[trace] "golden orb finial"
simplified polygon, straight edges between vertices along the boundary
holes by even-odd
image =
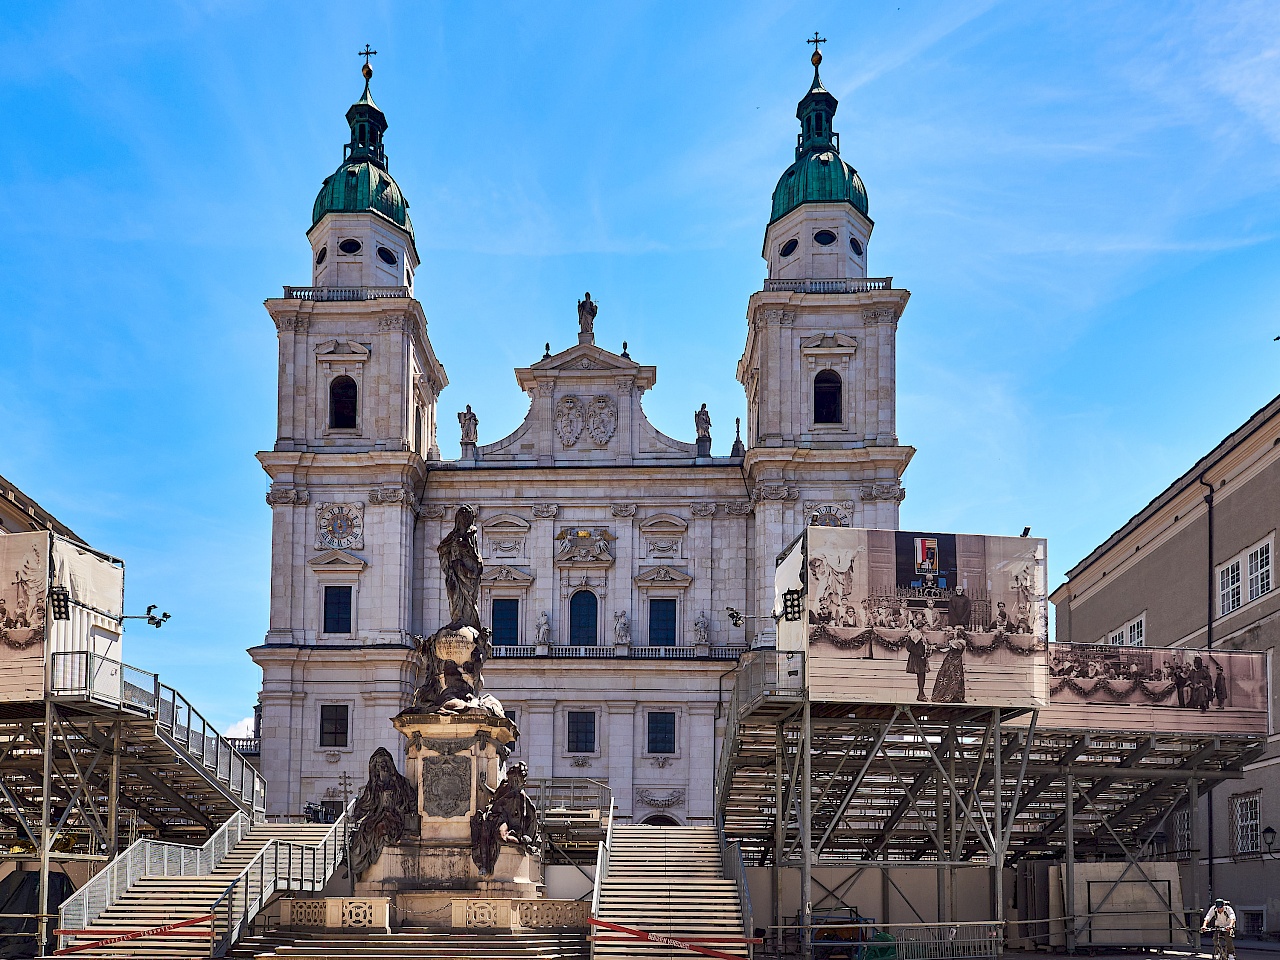
[[[372,49],[369,44],[366,44],[365,49],[357,52],[357,55],[365,58],[365,62],[361,70],[362,74],[366,81],[370,80],[373,73],[372,68],[369,62],[370,57],[377,54],[377,51]]]
[[[818,45],[827,41],[825,38],[821,38],[819,32],[815,31],[814,36],[805,42],[814,44],[814,51],[811,57],[811,62],[816,70],[823,59]]]

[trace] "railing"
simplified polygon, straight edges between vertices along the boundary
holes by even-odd
[[[612,646],[587,646],[565,645],[550,645],[549,650],[550,656],[559,657],[608,658],[614,658],[614,650]]]
[[[754,944],[750,943],[755,938],[753,914],[747,877],[740,841],[727,842],[722,829],[718,834],[724,879],[732,880],[736,883],[739,899],[742,920],[743,936],[748,940],[748,957],[754,957]]]
[[[316,287],[301,287],[285,286],[283,298],[319,302],[362,301],[381,299],[392,299],[407,298],[411,295],[408,286]]]
[[[779,930],[784,940],[799,939],[802,945],[807,935],[812,938],[814,955],[826,950],[842,952],[865,957],[894,957],[898,960],[960,960],[964,958],[996,957],[1002,945],[1004,924],[1000,922],[901,923],[894,924],[841,920],[830,922],[816,922],[807,928],[798,924],[782,926]]]
[[[795,280],[775,279],[765,279],[763,291],[770,292],[780,291],[784,292],[838,294],[844,294],[891,290],[893,286],[893,277],[881,278],[799,279]]]
[[[723,646],[711,646],[706,654],[701,657],[697,654],[697,648],[693,646],[628,646],[625,656],[638,659],[696,659],[705,658],[724,661],[735,660],[748,649],[745,645],[736,644]],[[552,645],[547,647],[548,653],[543,656],[571,658],[622,658],[612,646]],[[532,658],[538,656],[537,647],[532,645],[495,645],[491,655],[496,658]]]
[[[56,698],[89,700],[155,719],[156,734],[244,810],[260,821],[265,811],[265,781],[228,739],[222,736],[174,689],[160,682],[157,675],[87,651],[52,653],[50,677],[50,695]]]
[[[598,845],[595,875],[593,883],[592,899],[589,917],[598,918],[602,885],[608,875],[609,859],[612,843],[613,818],[612,803],[610,798],[610,807],[605,828],[605,840]]]
[[[263,847],[209,909],[215,915],[213,957],[223,956],[251,925],[255,917],[275,893],[284,890],[315,893],[322,890],[345,854],[347,825],[357,798],[353,798],[345,810],[319,843],[309,844],[273,839]]]
[[[741,716],[767,695],[793,699],[804,695],[804,653],[797,651],[779,651],[771,649],[747,651],[740,659],[726,716],[726,726],[717,766],[715,783],[717,810],[721,810],[727,792],[732,771],[732,758],[736,751],[736,740]]]
[[[119,899],[131,885],[144,876],[194,876],[207,875],[217,868],[230,850],[247,834],[253,822],[245,813],[237,813],[225,823],[200,847],[196,847],[143,838],[136,841],[75,892],[60,906],[60,929],[88,929],[108,907]],[[68,938],[62,937],[61,946],[68,946]]]
[[[589,778],[531,778],[526,783],[525,790],[541,815],[545,816],[548,811],[567,810],[595,812],[602,825],[612,818],[613,803],[612,792],[608,784]]]

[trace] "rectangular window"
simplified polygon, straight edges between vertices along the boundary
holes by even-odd
[[[596,713],[591,711],[568,711],[567,716],[567,753],[594,753],[596,749]]]
[[[1265,910],[1253,910],[1241,909],[1240,914],[1240,923],[1243,936],[1247,938],[1260,938],[1265,931]]]
[[[320,735],[319,744],[323,747],[348,747],[348,717],[349,707],[345,704],[326,704],[320,706]]]
[[[1248,554],[1248,597],[1251,601],[1270,591],[1271,587],[1271,544],[1266,542]]]
[[[1219,572],[1220,601],[1219,612],[1220,616],[1230,613],[1240,607],[1242,602],[1241,583],[1241,565],[1238,560],[1224,566]]]
[[[647,734],[647,752],[653,754],[674,754],[676,741],[675,735],[676,721],[676,716],[674,712],[649,712],[647,720],[648,727]]]
[[[352,598],[353,588],[349,586],[324,586],[323,632],[334,634],[350,634],[352,629]]]
[[[492,603],[492,618],[493,644],[503,646],[514,646],[519,644],[519,599],[494,599]]]
[[[1128,625],[1128,638],[1127,643],[1131,646],[1144,646],[1144,622],[1143,618],[1139,618]]]
[[[1145,646],[1145,610],[1143,614],[1107,634],[1103,642],[1119,646]]]
[[[650,646],[674,646],[676,642],[676,608],[677,604],[675,599],[650,599],[649,604],[649,626],[648,641]]]
[[[1250,793],[1230,796],[1231,835],[1233,855],[1260,854],[1262,849],[1260,831],[1260,805],[1261,791],[1254,791]]]

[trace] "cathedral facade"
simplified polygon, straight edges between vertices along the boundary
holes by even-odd
[[[461,503],[475,506],[484,563],[481,615],[494,632],[494,655],[485,668],[485,692],[497,696],[522,730],[515,756],[529,764],[531,777],[583,777],[608,782],[624,820],[710,822],[717,746],[729,691],[724,677],[744,650],[773,644],[774,559],[807,524],[897,528],[903,473],[914,451],[895,435],[895,339],[909,293],[866,273],[872,225],[862,180],[840,155],[832,124],[837,102],[820,82],[815,52],[813,83],[799,104],[796,159],[780,178],[763,240],[768,279],[747,303],[744,349],[736,369],[746,394],[747,418],[729,456],[712,456],[706,408],[695,413],[692,440],[667,437],[648,422],[641,400],[657,381],[658,369],[595,344],[596,309],[588,293],[578,305],[578,341],[514,371],[530,407],[523,423],[505,439],[478,445],[474,414],[461,411],[461,456],[444,460],[435,438],[446,369],[431,347],[425,310],[413,293],[418,258],[407,203],[386,168],[385,117],[366,90],[346,115],[352,134],[339,169],[325,181],[312,211],[312,283],[265,302],[279,335],[279,407],[277,443],[257,456],[271,479],[272,565],[270,625],[263,643],[249,651],[262,670],[261,761],[271,814],[300,813],[307,803],[340,804],[343,773],[361,783],[369,755],[381,745],[403,759],[402,739],[388,720],[411,703],[420,678],[414,638],[431,633],[450,619],[436,551]]]

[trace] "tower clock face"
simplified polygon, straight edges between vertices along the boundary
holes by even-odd
[[[362,541],[363,522],[359,513],[350,504],[330,504],[323,508],[318,516],[318,538],[327,548],[346,549],[354,547]]]

